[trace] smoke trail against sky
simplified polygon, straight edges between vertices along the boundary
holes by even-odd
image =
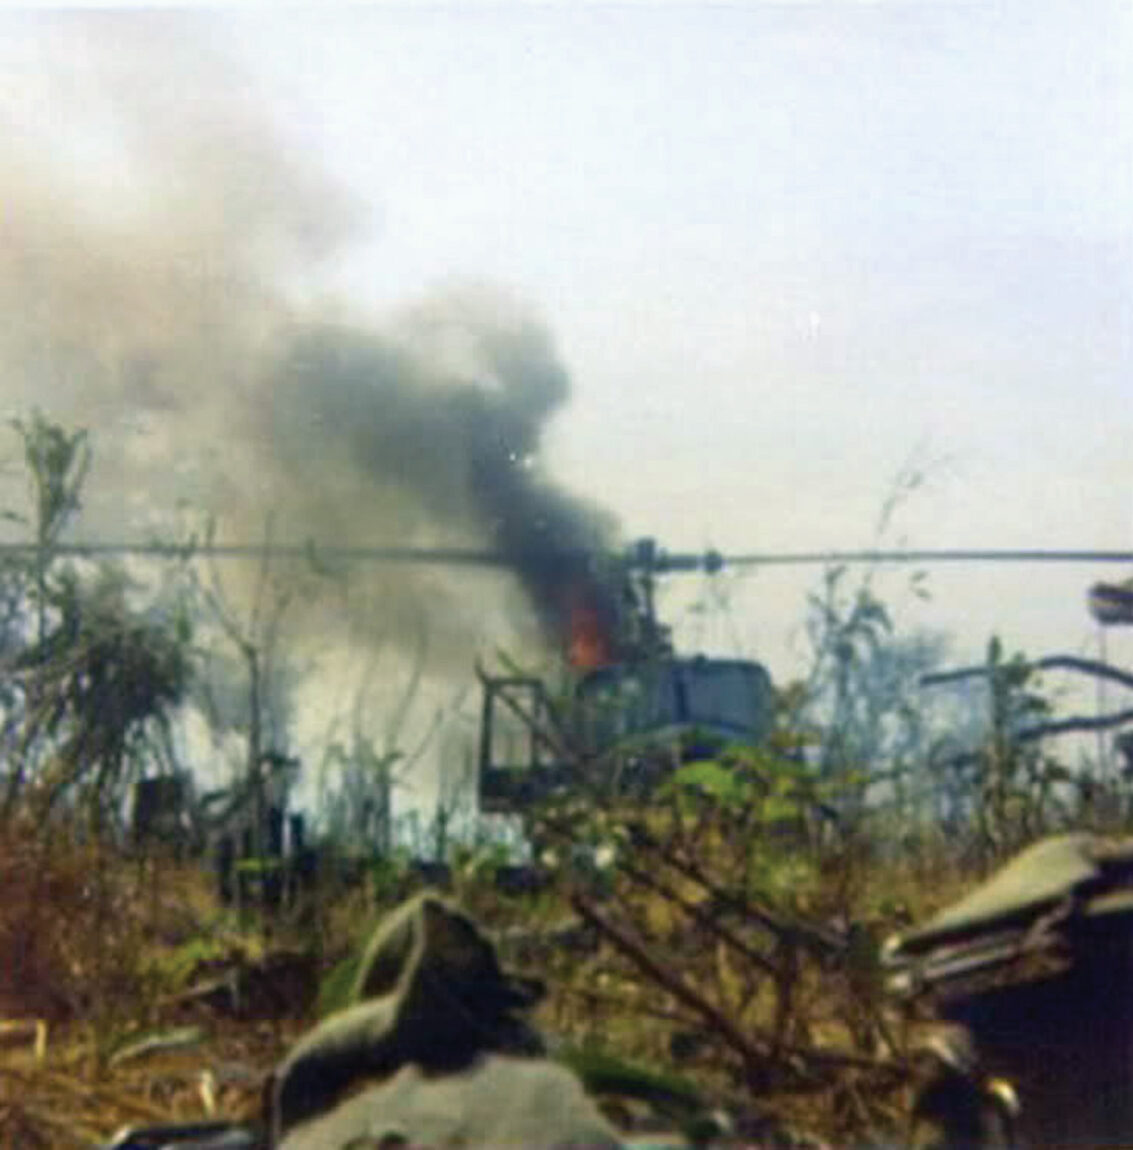
[[[517,302],[479,285],[450,289],[380,323],[353,315],[348,301],[312,303],[312,289],[367,227],[367,213],[313,163],[289,148],[259,95],[245,84],[189,16],[130,13],[53,19],[49,64],[38,55],[26,78],[32,94],[16,112],[26,125],[0,151],[5,200],[0,222],[0,304],[7,319],[0,342],[4,405],[15,416],[37,405],[50,417],[90,429],[96,455],[82,525],[88,536],[141,538],[167,527],[179,505],[217,515],[219,539],[258,540],[270,520],[275,541],[323,544],[454,544],[499,548],[511,556],[545,635],[555,629],[563,603],[562,571],[546,554],[609,542],[614,528],[605,516],[558,489],[541,473],[538,457],[544,426],[569,396],[569,380],[547,330]],[[401,634],[395,621],[428,614],[432,641],[464,658],[485,610],[464,580],[437,571],[357,569],[343,603],[367,605],[346,623],[355,636],[367,615],[384,638]]]

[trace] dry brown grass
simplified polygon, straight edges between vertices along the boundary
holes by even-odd
[[[41,1020],[47,1024],[47,1047],[38,1058],[30,1039],[14,1036],[0,1047],[0,1144],[33,1147],[90,1146],[124,1125],[203,1119],[212,1107],[220,1115],[252,1116],[258,1107],[262,1079],[296,1029],[296,1024],[229,1021],[206,1009],[187,1008],[175,995],[187,972],[171,959],[206,935],[219,912],[201,869],[168,861],[127,859],[104,846],[81,842],[58,827],[50,835],[26,826],[5,828],[0,837],[0,1018]],[[115,1053],[140,1036],[189,1022],[203,1023],[200,1041],[186,1048],[119,1062]]]
[[[88,1015],[98,1001],[136,994],[130,954],[136,945],[132,902],[111,861],[97,848],[76,843],[63,829],[45,833],[26,827],[10,827],[0,841],[0,1010],[6,1016],[36,1016],[57,1023]]]
[[[182,960],[202,949],[225,955],[264,946],[263,932],[242,933],[217,904],[201,867],[127,859],[64,835],[25,827],[0,834],[0,1014],[7,1018],[43,1018],[50,1024],[46,1058],[37,1062],[29,1044],[0,1047],[0,1144],[61,1147],[88,1145],[126,1124],[194,1120],[208,1116],[251,1117],[258,1109],[261,1080],[303,1024],[302,1020],[234,1021],[199,1003],[188,1007],[176,997],[191,973]],[[711,1098],[740,1101],[841,1142],[883,1125],[893,1096],[879,1094],[878,1076],[847,1069],[805,1084],[772,1078],[761,1088],[744,1077],[737,1060],[695,1016],[606,941],[593,950],[549,947],[534,963],[553,991],[537,1019],[545,1029],[577,1046],[597,1045],[619,1056],[691,1078]],[[781,991],[744,964],[742,956],[693,926],[686,913],[649,890],[621,881],[602,909],[634,927],[672,969],[714,1002],[747,1034],[774,1034],[801,1050],[863,1055],[861,1031],[868,1029],[874,1005],[854,966],[802,961],[783,1019]],[[879,938],[908,918],[920,920],[959,894],[974,878],[946,843],[928,843],[893,862],[839,855],[791,869],[791,904],[818,921],[847,914]],[[321,891],[316,913],[273,927],[272,941],[318,943],[326,971],[382,913],[366,887]],[[502,900],[486,881],[459,892],[470,910],[493,929],[558,924],[574,915],[563,891]],[[202,1026],[202,1040],[190,1048],[121,1063],[112,1054],[141,1033],[189,1022]],[[730,917],[731,927],[774,960],[781,956],[772,937]],[[650,875],[668,879],[684,900],[695,901],[697,891],[678,870],[654,864]],[[719,856],[714,865],[722,874],[728,861]]]

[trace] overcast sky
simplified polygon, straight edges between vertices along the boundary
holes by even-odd
[[[481,282],[509,292],[544,323],[571,378],[571,397],[547,426],[540,465],[566,487],[611,509],[628,537],[653,534],[666,547],[748,552],[867,546],[901,468],[925,468],[927,483],[904,504],[885,543],[918,547],[1133,548],[1130,397],[1133,392],[1133,7],[1117,0],[1015,3],[818,0],[798,3],[407,6],[213,10],[195,15],[120,12],[94,17],[0,14],[3,91],[20,153],[69,174],[83,201],[147,207],[113,134],[122,103],[91,106],[96,81],[123,76],[135,120],[174,136],[184,115],[223,118],[229,95],[273,133],[273,147],[318,178],[329,233],[340,215],[344,234],[281,272],[293,302],[337,296],[344,314],[386,316],[450,286]],[[909,620],[953,631],[960,655],[979,650],[994,626],[1012,649],[1092,651],[1098,642],[1083,605],[1088,582],[1131,574],[1120,568],[933,569],[933,603]],[[753,575],[731,589],[736,611],[706,636],[689,624],[685,637],[741,646],[785,669],[803,595],[819,573],[806,569]],[[252,167],[239,212],[277,211],[270,169]],[[239,149],[240,137],[218,132],[219,147]],[[10,385],[12,407],[27,401],[26,388]],[[1115,635],[1109,653],[1133,652]]]

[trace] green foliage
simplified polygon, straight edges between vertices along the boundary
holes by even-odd
[[[321,980],[318,989],[316,1003],[316,1016],[321,1019],[352,1005],[355,982],[362,958],[362,948],[357,948],[336,964],[332,968]]]
[[[659,789],[658,798],[674,800],[686,808],[708,800],[722,812],[737,813],[765,828],[796,826],[813,812],[815,807],[838,795],[845,786],[854,786],[857,780],[852,776],[834,780],[825,779],[804,763],[787,758],[768,748],[737,745],[725,749],[718,758],[693,762],[678,767]]]
[[[282,859],[270,856],[254,857],[241,858],[235,865],[236,873],[243,876],[257,878],[280,873],[284,867],[284,863]]]
[[[647,1103],[659,1117],[682,1124],[690,1123],[706,1113],[709,1107],[697,1086],[686,1078],[673,1072],[652,1068],[616,1055],[601,1047],[588,1043],[581,1046],[561,1045],[554,1052],[555,1060],[568,1067],[580,1080],[589,1094],[598,1097],[631,1099]]]
[[[1020,738],[1027,728],[1050,714],[1050,703],[1038,690],[1038,672],[1022,652],[1006,658],[1001,640],[994,634],[988,643],[985,670],[989,693],[990,719],[987,737],[974,760],[978,791],[976,814],[982,849],[989,862],[1005,856],[1047,830],[1054,786],[1066,779],[1065,769],[1044,755],[1040,745]]]
[[[732,807],[751,797],[752,789],[750,782],[718,760],[690,763],[677,769],[661,788],[660,796],[674,795],[705,796],[725,807]]]
[[[146,755],[151,735],[167,734],[170,716],[184,698],[192,668],[187,643],[162,620],[137,614],[127,603],[125,580],[105,569],[92,584],[84,585],[71,573],[60,578],[52,591],[53,619],[38,642],[31,644],[17,662],[17,680],[23,688],[24,707],[8,721],[25,764],[35,763],[37,799],[48,809],[68,791],[79,793],[101,808],[116,799],[130,772]]]
[[[184,988],[202,967],[227,960],[231,955],[231,940],[212,934],[200,934],[172,948],[155,949],[147,958],[147,969],[164,989],[174,991]]]
[[[81,490],[91,462],[91,451],[87,432],[83,430],[71,432],[50,420],[37,409],[27,420],[15,419],[9,422],[21,440],[33,505],[31,522],[35,530],[37,544],[41,549],[49,547],[56,541],[69,520],[81,507]]]
[[[374,903],[380,906],[389,904],[401,897],[404,891],[405,880],[410,860],[408,851],[401,849],[397,849],[386,854],[373,858],[368,867],[370,887]]]
[[[403,753],[393,746],[383,751],[375,747],[372,740],[356,730],[349,742],[334,739],[325,749],[319,771],[321,798],[320,807],[327,834],[343,847],[388,855],[392,847],[391,796],[395,772],[404,759]]]
[[[12,422],[22,442],[32,498],[31,517],[8,516],[31,525],[36,549],[30,577],[8,584],[6,639],[11,670],[4,687],[3,740],[7,767],[1,813],[10,817],[20,799],[33,798],[40,817],[62,802],[81,805],[96,823],[120,810],[124,788],[146,763],[171,759],[170,717],[184,698],[192,672],[192,630],[188,614],[179,607],[163,613],[138,607],[139,588],[110,564],[80,566],[61,560],[56,549],[60,536],[81,505],[81,492],[92,455],[85,431],[69,432],[37,412],[29,420]]]
[[[833,567],[825,571],[821,588],[809,597],[807,627],[813,662],[806,678],[782,693],[783,723],[780,737],[788,735],[825,779],[839,783],[838,793],[830,796],[843,828],[853,835],[864,829],[884,803],[912,823],[932,816],[936,784],[927,767],[940,729],[953,734],[952,716],[931,708],[920,683],[923,676],[938,665],[946,647],[941,636],[923,632],[903,633],[898,630],[893,609],[878,595],[879,569],[871,566],[853,581],[846,567]],[[925,598],[924,572],[915,572],[907,588],[915,598]]]

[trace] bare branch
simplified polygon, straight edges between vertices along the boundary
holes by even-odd
[[[1024,671],[1058,669],[1071,670],[1117,683],[1133,689],[1133,674],[1103,662],[1071,655],[1052,655],[1018,664]],[[921,686],[934,686],[976,677],[989,677],[996,669],[985,663],[950,670],[925,674],[918,679]]]
[[[730,1018],[690,986],[661,959],[651,953],[646,944],[625,928],[615,925],[581,894],[575,893],[570,900],[581,917],[598,931],[675,999],[701,1018],[740,1055],[750,1078],[755,1079],[768,1058],[769,1044],[755,1042],[738,1028]]]

